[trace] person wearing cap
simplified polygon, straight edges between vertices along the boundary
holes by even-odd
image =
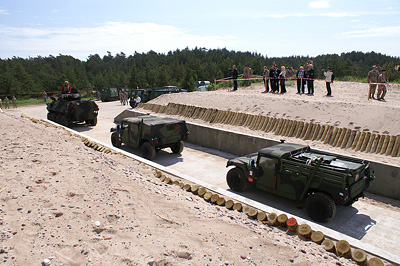
[[[71,93],[71,86],[70,86],[68,81],[65,81],[64,85],[62,86],[61,93],[65,94],[70,93]]]
[[[384,98],[386,94],[387,91],[386,86],[387,81],[386,80],[385,75],[386,71],[383,69],[381,74],[378,77],[378,85],[377,100],[379,100],[384,101],[385,99]]]
[[[377,85],[378,84],[370,84],[373,83],[377,83],[378,81],[379,71],[378,73],[377,68],[375,64],[373,67],[373,70],[369,71],[367,79],[367,81],[369,84],[369,92],[368,99],[373,98],[371,99],[375,99],[375,97],[374,96]]]
[[[327,96],[331,96],[331,86],[333,73],[330,67],[328,67],[328,71],[326,73],[324,68],[323,70],[323,73],[325,77],[327,93],[326,97]]]

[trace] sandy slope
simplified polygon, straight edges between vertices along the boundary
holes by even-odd
[[[353,265],[353,263],[325,252],[319,245],[301,240],[296,235],[289,235],[277,228],[272,228],[246,218],[244,214],[211,205],[200,198],[171,185],[166,185],[154,176],[154,170],[138,162],[116,154],[104,154],[84,146],[80,139],[71,136],[63,130],[32,123],[29,119],[17,118],[1,112],[0,119],[1,150],[0,155],[0,197],[1,255],[2,265],[39,265],[43,259],[50,258],[54,265],[233,265]]]
[[[325,82],[317,81],[315,85],[315,96],[297,94],[297,89],[293,86],[287,87],[288,93],[283,94],[261,93],[265,90],[261,84],[254,84],[250,87],[242,87],[237,91],[229,91],[230,88],[222,89],[215,91],[172,94],[163,95],[151,101],[153,103],[166,105],[170,102],[209,108],[234,111],[280,118],[284,118],[335,126],[383,134],[400,135],[400,87],[389,87],[385,102],[374,100],[367,101],[368,85],[364,84],[347,82],[336,82],[332,85],[333,97],[326,97]],[[332,147],[316,141],[304,141],[310,145],[316,148],[326,149],[350,155],[397,165],[400,165],[400,159],[376,154],[356,152]],[[280,138],[276,135],[259,131],[253,131],[246,128],[212,124],[215,126],[272,138]],[[305,143],[303,141],[293,138],[286,138],[289,142]],[[198,119],[195,123],[203,123]]]

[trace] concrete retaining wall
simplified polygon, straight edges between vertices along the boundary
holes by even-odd
[[[186,123],[190,133],[188,142],[210,148],[237,155],[243,155],[257,152],[259,149],[271,146],[279,143],[281,141],[277,140],[264,138],[232,131],[219,129],[203,125],[191,123]],[[390,165],[378,162],[370,162],[375,172],[376,180],[372,182],[368,190],[369,192],[391,198],[400,200],[400,167]],[[115,123],[120,123],[123,118],[141,115],[144,113],[126,110],[113,119]]]

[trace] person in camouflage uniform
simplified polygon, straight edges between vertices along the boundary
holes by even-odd
[[[5,97],[4,101],[5,103],[5,109],[9,109],[9,101],[8,97]]]
[[[378,84],[377,100],[382,100],[382,101],[386,100],[384,98],[386,94],[387,91],[386,86],[387,81],[386,80],[385,75],[386,71],[384,70],[382,70],[382,73],[378,76],[378,80],[379,86]]]
[[[17,108],[17,98],[16,100],[15,96],[12,97],[13,108]]]
[[[369,83],[377,83],[378,81],[379,71],[378,73],[377,68],[374,64],[373,69],[374,70],[369,71],[367,79],[368,84]],[[369,94],[368,99],[373,98],[371,99],[375,99],[374,95],[376,90],[377,84],[369,84]]]
[[[263,92],[269,92],[269,76],[270,72],[267,67],[268,66],[264,66],[263,76],[265,91]]]

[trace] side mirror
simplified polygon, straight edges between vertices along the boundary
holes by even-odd
[[[254,169],[256,168],[256,165],[254,160],[251,160],[251,161],[250,165],[251,163],[251,168]]]

